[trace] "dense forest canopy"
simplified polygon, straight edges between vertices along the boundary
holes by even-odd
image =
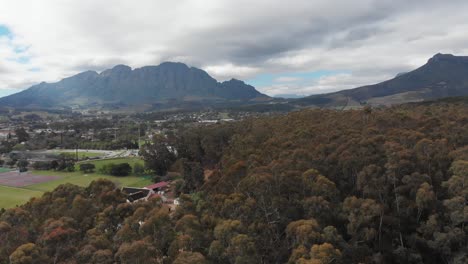
[[[146,202],[126,203],[125,197],[113,183],[103,180],[95,182],[86,188],[66,184],[20,207],[3,211],[0,216],[0,263],[265,263],[468,263],[468,205],[468,105],[464,102],[440,102],[428,104],[413,104],[389,108],[342,111],[324,110],[304,110],[281,116],[249,119],[241,122],[208,126],[183,131],[166,139],[164,143],[176,146],[178,163],[183,162],[184,178],[180,204],[174,212],[156,198]],[[200,167],[205,169],[204,181],[199,180]]]

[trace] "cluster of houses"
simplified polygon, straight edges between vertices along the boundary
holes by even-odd
[[[139,201],[146,201],[154,197],[159,197],[164,203],[168,204],[179,205],[179,199],[174,199],[170,189],[171,183],[167,181],[163,181],[161,182],[155,183],[142,188],[130,187],[123,187],[122,190],[127,196],[127,203],[131,203]]]

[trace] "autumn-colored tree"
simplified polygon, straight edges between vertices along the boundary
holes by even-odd
[[[173,264],[206,264],[207,262],[205,258],[201,253],[197,252],[184,252],[186,251],[179,253],[177,257],[174,261]]]
[[[302,245],[309,247],[313,244],[320,242],[321,238],[320,230],[321,231],[320,227],[318,223],[315,219],[309,219],[307,220],[300,220],[292,222],[288,225],[286,229],[286,233],[290,240],[293,247],[297,246]]]
[[[42,252],[42,249],[35,244],[33,243],[29,243],[19,246],[10,256],[10,263],[13,264],[38,264],[45,263],[50,261],[46,255]]]
[[[177,186],[176,195],[180,204],[173,211],[159,198],[129,204],[124,193],[112,181],[98,180],[85,187],[65,184],[18,207],[0,211],[0,263],[17,262],[21,263],[46,258],[45,263],[254,263],[467,263],[467,232],[468,122],[468,109],[466,101],[451,102],[428,102],[382,108],[340,111],[325,109],[305,109],[284,115],[273,115],[214,125],[170,124],[172,132],[145,146],[153,153],[145,157],[149,163],[158,160],[150,158],[165,153],[166,157],[152,164],[165,170],[169,168],[182,172],[184,162],[195,166],[185,169],[187,175],[194,174],[198,180],[188,181],[190,188],[183,193],[184,175],[172,183]],[[65,158],[56,165],[65,169],[68,162]],[[206,168],[210,171],[202,181],[200,176]]]
[[[158,263],[158,256],[155,247],[150,243],[146,241],[141,240],[137,240],[129,243],[123,243],[119,248],[115,256],[116,260],[124,264],[133,264],[154,263]]]
[[[379,224],[379,219],[382,214],[382,206],[378,204],[378,203],[371,199],[362,199],[354,197],[347,197],[343,203],[343,211],[347,214],[348,222],[347,228],[348,234],[350,234],[356,242],[362,240],[367,241],[371,241],[377,237],[378,228]]]
[[[299,259],[297,263],[302,264],[318,264],[337,263],[341,263],[341,252],[337,249],[334,248],[332,244],[326,243],[322,243],[324,244],[315,244],[311,247],[309,255],[310,255],[310,259],[307,259],[303,258]]]
[[[433,206],[433,204],[436,199],[436,198],[431,186],[427,183],[422,183],[416,194],[416,202],[418,209],[418,214],[417,219],[418,223],[423,211],[424,210],[429,208]]]

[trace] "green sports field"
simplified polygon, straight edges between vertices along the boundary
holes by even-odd
[[[0,173],[7,172],[11,171],[11,169],[7,169],[7,168],[0,167]]]
[[[51,191],[61,184],[69,183],[84,187],[89,185],[94,180],[101,179],[107,179],[113,181],[118,186],[144,187],[152,183],[150,179],[134,176],[118,177],[94,173],[85,174],[79,171],[71,172],[45,171],[31,171],[35,175],[54,176],[58,176],[58,179],[46,182],[35,184],[20,188],[4,186],[0,186],[0,208],[10,208],[27,202],[30,198],[41,196],[44,192]],[[144,164],[139,158],[119,158],[117,159],[102,160],[86,162],[96,164],[96,170],[106,164],[127,162],[132,166],[137,163]]]
[[[9,208],[17,206],[15,205],[20,205],[26,202],[32,197],[37,197],[41,196],[44,192],[38,191],[25,189],[21,188],[17,188],[4,186],[0,186],[0,208]]]
[[[76,164],[76,170],[79,170],[79,164],[87,163],[91,163],[95,165],[96,167],[96,171],[97,171],[103,166],[107,164],[111,164],[112,163],[116,164],[121,163],[129,163],[132,168],[133,168],[135,164],[139,163],[139,164],[143,165],[144,163],[141,159],[131,157],[133,158],[119,158],[107,159],[99,160],[83,161]]]

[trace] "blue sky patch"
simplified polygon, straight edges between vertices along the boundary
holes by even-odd
[[[9,89],[5,88],[7,89],[0,89],[0,97],[2,97],[10,95],[21,91],[22,90],[16,89]]]
[[[11,37],[12,33],[11,32],[6,26],[2,25],[0,25],[0,36],[4,36]]]
[[[38,67],[34,67],[29,69],[28,70],[28,71],[33,72],[38,72],[42,70]]]
[[[266,87],[271,86],[275,84],[292,84],[290,83],[299,84],[306,84],[318,79],[321,77],[345,73],[344,71],[330,70],[320,70],[322,71],[304,72],[297,72],[281,73],[271,74],[267,73],[258,75],[253,78],[247,80],[246,82],[256,87]]]
[[[29,57],[25,56],[20,56],[22,57],[18,57],[15,61],[21,64],[25,64],[29,63],[30,59]]]

